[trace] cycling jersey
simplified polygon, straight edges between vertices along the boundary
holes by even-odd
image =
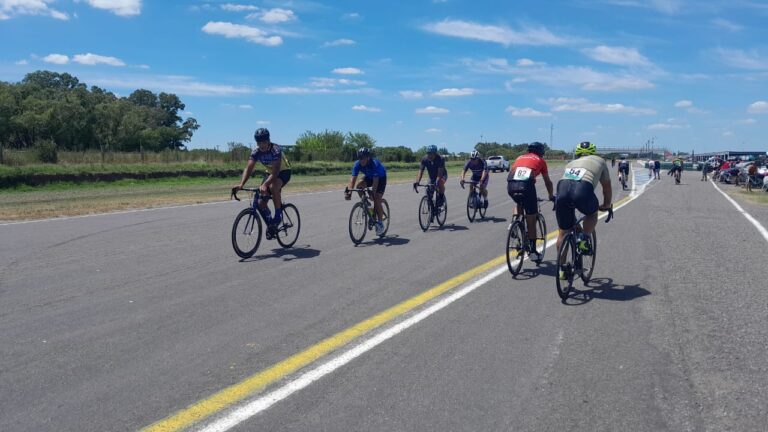
[[[674,159],[672,163],[673,165],[673,169],[680,170],[682,169],[683,161],[680,159]]]
[[[594,189],[602,181],[609,181],[610,179],[607,165],[604,159],[598,156],[592,155],[581,157],[570,162],[566,165],[563,180],[573,180],[591,183]]]
[[[447,178],[447,171],[445,165],[445,161],[443,157],[437,154],[433,160],[429,160],[428,156],[424,156],[421,161],[421,168],[427,170],[429,177],[432,182],[436,181],[438,174],[439,169],[442,168],[443,170],[443,178]]]
[[[470,159],[465,163],[464,170],[472,170],[472,181],[478,181],[481,179],[483,172],[489,171],[488,170],[486,161],[480,158],[476,158],[474,159]]]
[[[352,170],[352,176],[357,177],[361,171],[366,178],[386,177],[386,170],[384,166],[381,162],[374,158],[370,158],[365,166],[361,166],[360,162],[359,160],[354,163]]]
[[[548,174],[548,170],[547,165],[543,158],[534,153],[527,153],[517,158],[514,163],[507,178],[508,181],[518,180],[517,181],[530,181],[535,184],[535,177],[541,174]]]
[[[278,144],[272,143],[267,151],[261,151],[257,148],[250,154],[249,160],[251,160],[262,163],[267,169],[268,174],[271,174],[272,166],[278,161],[282,161],[281,168],[281,172],[290,169],[290,164],[282,152],[281,148]]]
[[[619,162],[619,169],[624,172],[628,172],[629,170],[629,162],[625,160]]]

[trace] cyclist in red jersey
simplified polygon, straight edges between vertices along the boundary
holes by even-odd
[[[537,237],[536,222],[538,211],[538,198],[536,193],[535,178],[539,175],[543,177],[549,200],[554,200],[553,185],[548,174],[548,167],[543,157],[545,150],[544,144],[536,141],[528,145],[528,153],[520,156],[515,161],[508,176],[508,195],[517,203],[514,214],[521,214],[524,206],[526,214],[526,224],[530,242],[534,243]],[[535,248],[531,248],[531,255],[536,254]],[[531,256],[535,260],[538,256]]]

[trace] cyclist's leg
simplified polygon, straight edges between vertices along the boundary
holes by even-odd
[[[369,183],[369,178],[365,177],[357,183],[356,188],[359,189],[364,189],[368,187],[372,183]],[[357,192],[361,199],[362,199],[364,195],[364,192]]]
[[[557,187],[557,197],[555,203],[555,208],[557,223],[558,224],[557,251],[559,251],[564,237],[569,230],[574,226],[576,221],[574,203],[572,197],[572,188],[574,184],[579,182],[572,180],[559,180]],[[558,264],[563,264],[564,257],[558,257]]]
[[[291,174],[290,170],[284,170],[279,173],[278,178],[274,180],[270,188],[275,209],[275,215],[274,220],[276,223],[280,222],[282,215],[282,204],[281,195],[282,189],[290,180]]]
[[[599,207],[599,203],[597,197],[594,192],[594,188],[591,183],[583,182],[579,182],[579,184],[574,187],[574,199],[576,207],[582,214],[587,215],[583,223],[583,231],[587,234],[591,234],[595,229],[597,222],[597,214]]]
[[[535,186],[531,181],[527,181],[525,192],[523,196],[523,206],[525,207],[526,215],[526,222],[529,240],[534,242],[537,237],[537,222],[538,208],[537,195]]]
[[[448,178],[444,177],[438,177],[436,183],[438,192],[442,195],[445,193],[445,184]]]
[[[384,214],[382,205],[382,201],[383,197],[386,187],[386,177],[380,177],[378,186],[376,191],[374,191],[374,208],[377,215],[378,221],[382,221]]]

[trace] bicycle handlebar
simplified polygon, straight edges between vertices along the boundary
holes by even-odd
[[[231,191],[230,199],[234,198],[235,200],[240,201],[242,200],[237,196],[238,189],[239,190],[240,190],[248,192],[257,192],[261,189],[257,188],[232,188]]]
[[[427,188],[431,187],[435,188],[436,186],[436,184],[432,183],[422,184],[418,183],[420,184],[414,184],[414,190],[417,194],[418,192],[417,188],[420,187]]]

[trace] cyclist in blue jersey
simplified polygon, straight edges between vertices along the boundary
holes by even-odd
[[[260,161],[266,168],[266,176],[264,181],[260,186],[260,194],[271,193],[275,209],[274,218],[271,217],[266,201],[260,200],[259,205],[260,211],[268,225],[268,229],[274,229],[282,218],[282,208],[281,193],[282,189],[289,181],[291,177],[290,164],[285,157],[280,146],[271,142],[269,131],[265,128],[260,128],[255,131],[254,136],[258,147],[251,153],[246,167],[243,172],[241,182],[233,188],[239,190],[243,188],[250,177],[256,163]]]
[[[443,204],[445,189],[445,184],[447,180],[447,171],[445,165],[445,161],[443,157],[437,153],[437,146],[433,145],[427,146],[427,155],[423,157],[420,164],[420,168],[417,180],[413,185],[415,190],[421,180],[425,169],[427,170],[431,183],[435,184],[438,192],[435,205],[439,208]]]
[[[460,181],[461,186],[464,187],[465,177],[468,170],[472,170],[472,175],[471,180],[479,183],[477,185],[479,188],[483,207],[488,208],[487,191],[487,187],[489,180],[489,171],[485,160],[481,158],[477,150],[473,150],[470,155],[470,159],[465,164]]]
[[[364,175],[363,179],[357,184],[357,188],[362,188],[371,187],[373,192],[374,209],[377,215],[376,230],[376,235],[381,235],[384,229],[383,218],[382,200],[386,187],[387,180],[386,169],[382,163],[376,159],[372,157],[368,148],[362,147],[357,152],[357,160],[353,166],[348,189],[355,189],[355,184],[360,171]],[[345,194],[345,200],[351,200],[351,191]]]

